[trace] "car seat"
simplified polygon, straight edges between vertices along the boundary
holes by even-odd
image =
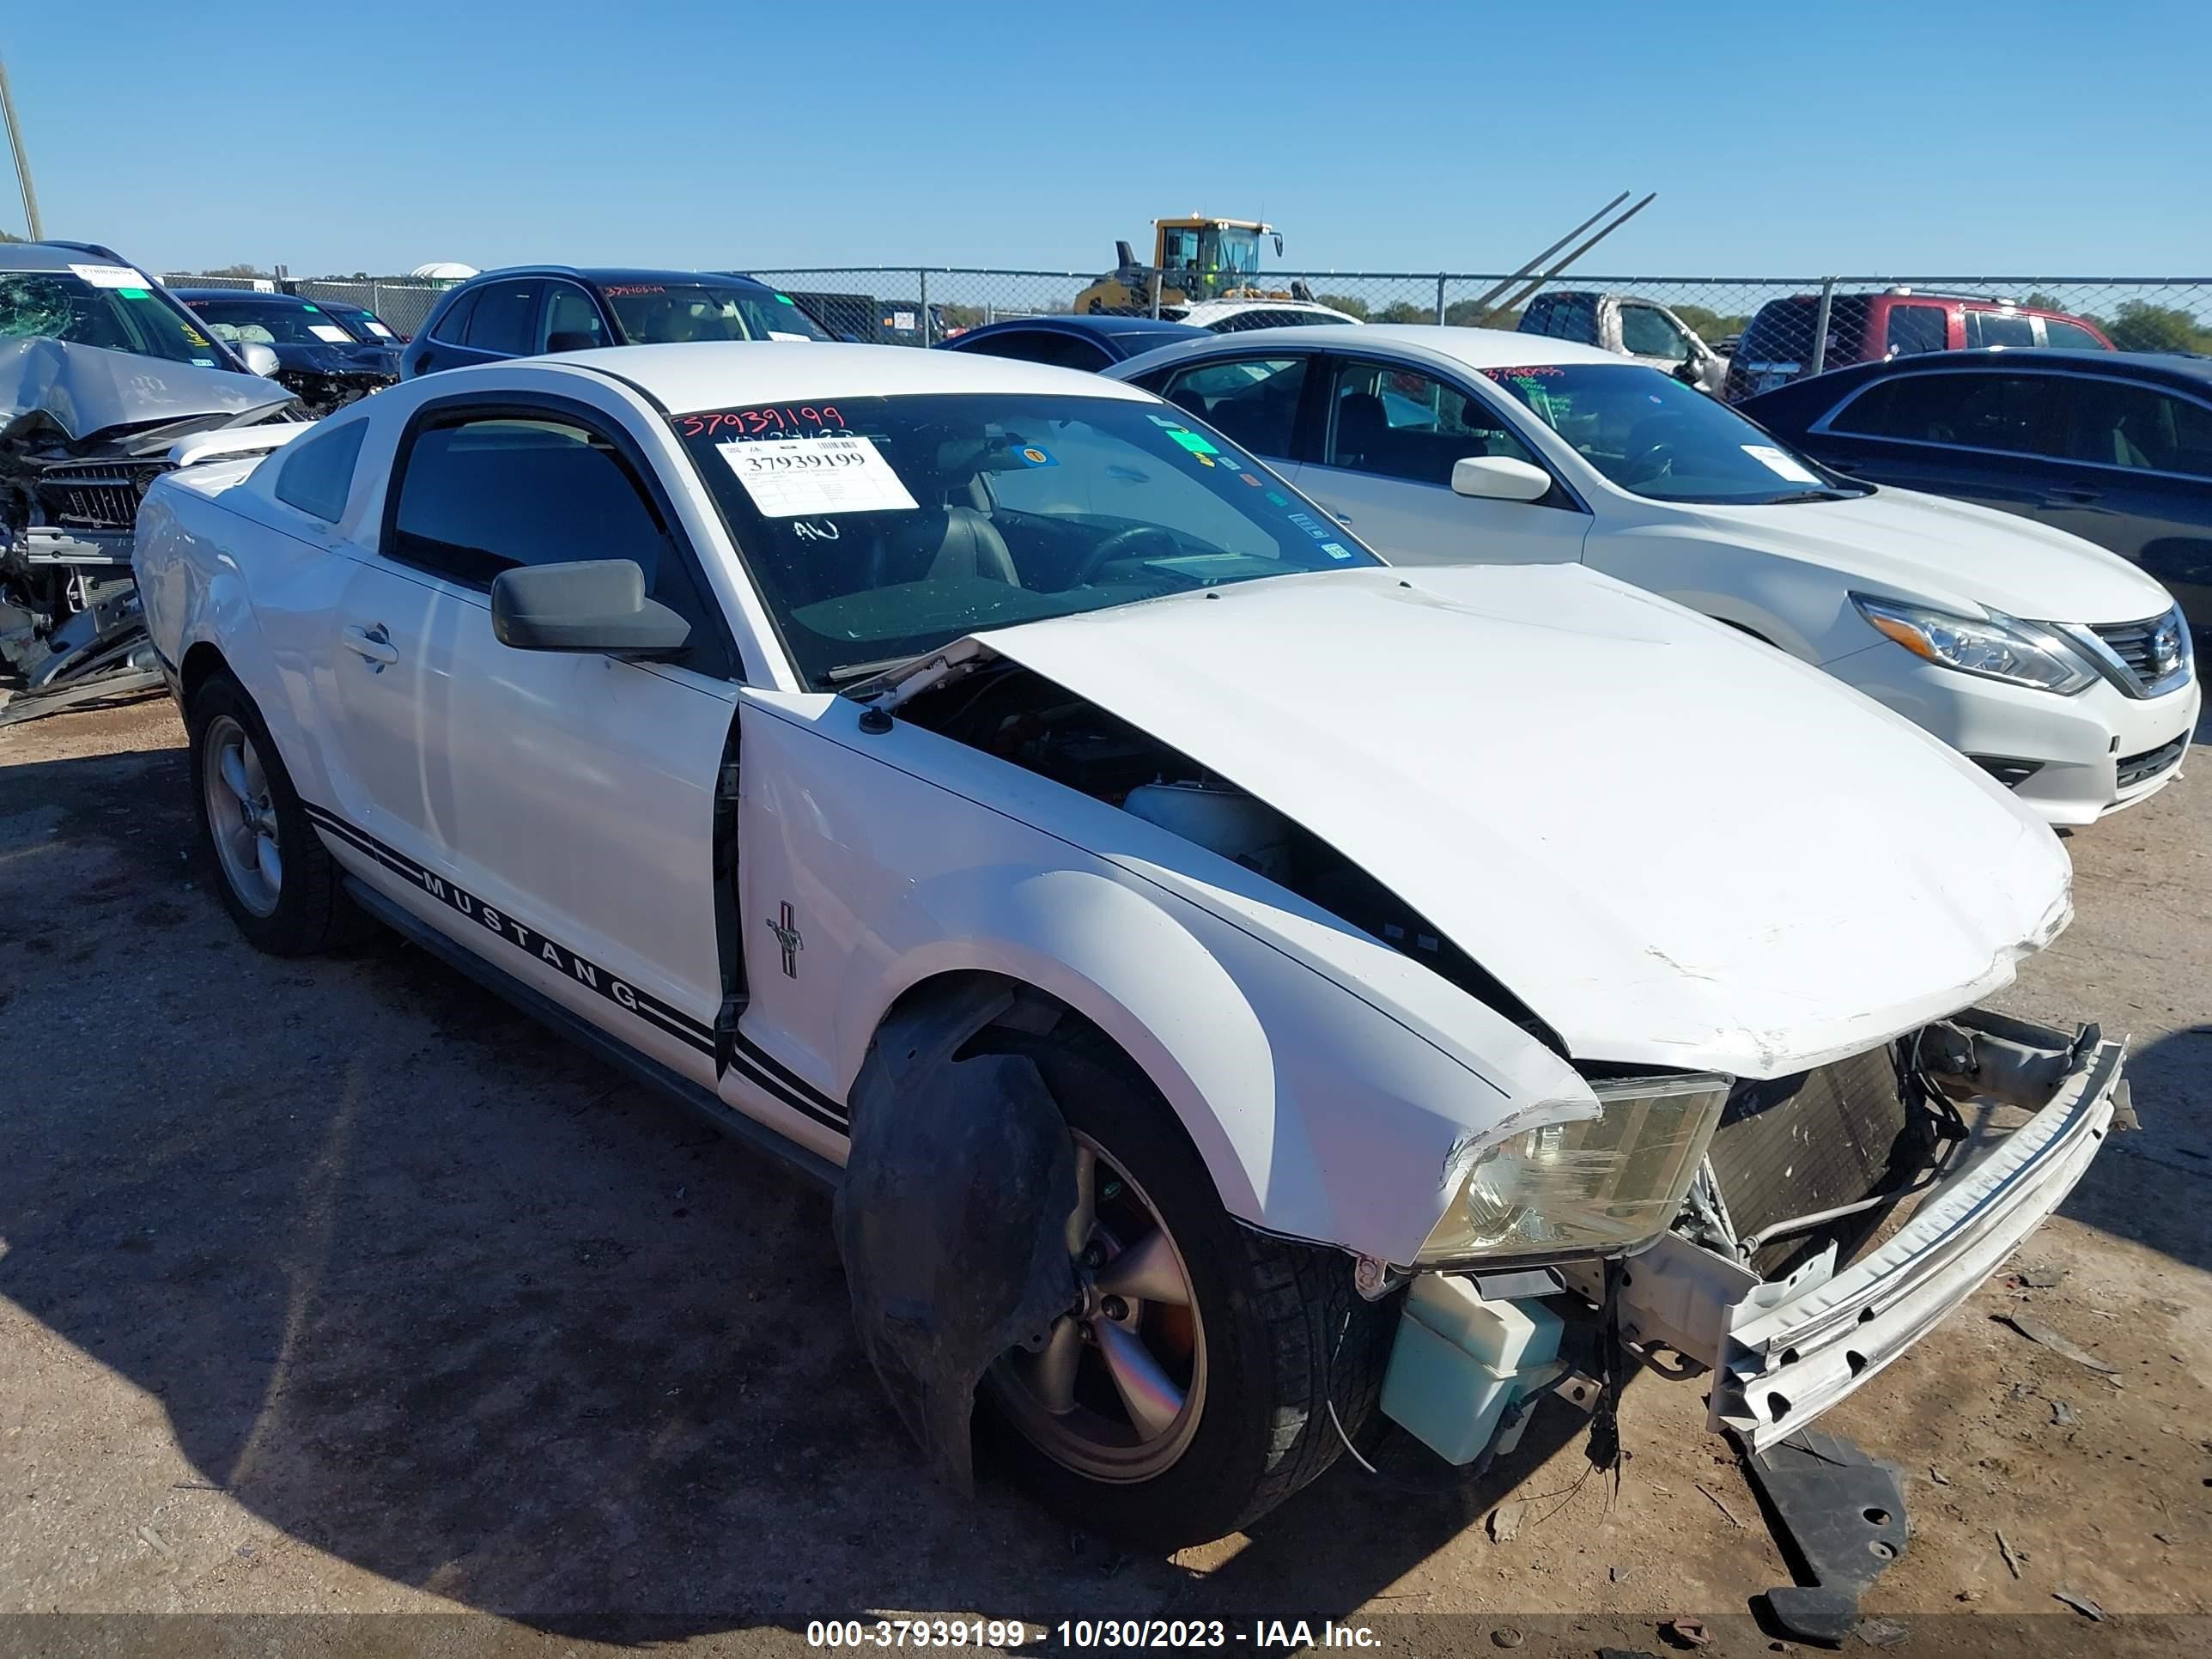
[[[1334,464],[1341,466],[1363,466],[1371,470],[1383,470],[1391,431],[1382,398],[1371,392],[1350,392],[1341,397],[1338,404]]]
[[[1020,580],[1006,543],[988,515],[971,507],[951,505],[900,514],[886,527],[876,546],[871,586],[884,586],[899,583],[933,580],[984,579],[1018,586]]]

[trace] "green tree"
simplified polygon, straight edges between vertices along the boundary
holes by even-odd
[[[1710,346],[1731,335],[1740,335],[1747,325],[1750,316],[1742,313],[1723,314],[1705,307],[1693,304],[1676,304],[1670,307],[1677,317]]]
[[[1364,320],[1370,319],[1370,307],[1365,301],[1355,296],[1334,294],[1320,294],[1316,296],[1318,302]]]
[[[1372,313],[1367,320],[1382,323],[1431,323],[1435,320],[1433,308],[1405,301],[1396,301],[1385,306],[1381,311]]]
[[[196,274],[203,276],[240,278],[258,278],[269,275],[252,264],[240,263],[217,268],[206,269]]]
[[[2212,353],[2212,330],[2201,323],[2194,314],[2179,307],[2158,305],[2142,301],[2130,301],[2122,304],[2112,318],[2100,325],[2120,349],[2128,351]]]
[[[1501,309],[1479,305],[1474,300],[1453,302],[1447,306],[1444,320],[1449,326],[1480,327],[1512,331],[1517,329],[1522,313],[1520,309]]]

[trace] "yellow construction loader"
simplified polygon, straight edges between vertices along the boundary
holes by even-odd
[[[1259,283],[1260,238],[1271,236],[1278,258],[1284,246],[1282,234],[1265,222],[1194,215],[1154,220],[1155,244],[1150,265],[1139,263],[1128,241],[1117,241],[1118,266],[1074,296],[1071,308],[1077,313],[1151,314],[1156,307],[1181,307],[1208,300],[1307,297],[1296,283],[1291,289],[1263,289]]]

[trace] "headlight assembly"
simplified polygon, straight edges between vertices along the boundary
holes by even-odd
[[[1925,659],[1957,671],[2063,695],[2076,691],[2097,680],[2096,672],[2056,632],[2038,624],[1995,614],[1979,619],[1853,593],[1851,602],[1869,623],[1885,636]]]
[[[1523,1255],[1618,1253],[1649,1243],[1678,1214],[1732,1085],[1732,1079],[1714,1073],[1671,1078],[1641,1078],[1590,1085],[1601,1107],[1597,1117],[1531,1129],[1483,1149],[1462,1178],[1460,1188],[1417,1256],[1417,1265],[1433,1265]]]

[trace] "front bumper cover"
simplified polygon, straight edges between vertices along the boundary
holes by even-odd
[[[1897,1358],[1982,1285],[2019,1243],[2064,1200],[2097,1152],[2124,1098],[2124,1042],[2104,1041],[2076,1045],[2059,1031],[2037,1031],[2036,1045],[2071,1055],[2045,1103],[2026,1121],[1927,1193],[1895,1235],[1839,1271],[1827,1252],[1781,1281],[1764,1282],[1744,1267],[1672,1234],[1631,1262],[1620,1302],[1624,1334],[1632,1340],[1662,1342],[1714,1372],[1710,1421],[1757,1453],[1797,1431]]]

